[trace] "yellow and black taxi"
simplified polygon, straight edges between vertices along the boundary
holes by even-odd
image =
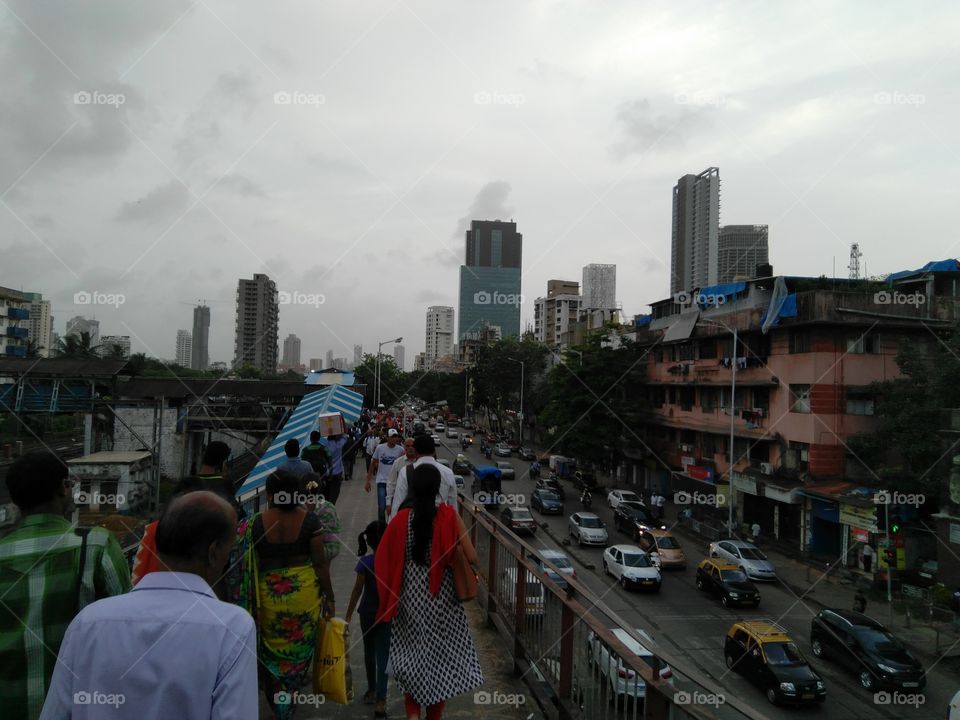
[[[724,607],[739,605],[748,606],[755,608],[759,605],[761,597],[759,591],[746,575],[738,566],[721,559],[706,558],[698,564],[696,576],[696,584],[698,589],[719,597]]]
[[[824,681],[810,666],[786,631],[773,621],[738,621],[727,632],[724,647],[726,667],[736,670],[762,689],[771,704],[810,704],[825,701],[826,689]]]

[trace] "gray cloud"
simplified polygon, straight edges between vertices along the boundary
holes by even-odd
[[[179,181],[173,179],[164,185],[155,188],[140,199],[123,203],[116,216],[116,220],[123,223],[135,223],[152,224],[164,221],[173,222],[178,214],[187,208],[190,197],[189,193]]]
[[[683,145],[689,141],[692,133],[697,131],[707,122],[704,113],[708,111],[706,105],[693,106],[674,103],[668,110],[660,111],[655,109],[648,98],[623,102],[617,109],[616,120],[623,138],[612,146],[612,152],[618,156],[627,156],[635,153],[660,152]]]
[[[245,176],[237,174],[232,174],[226,176],[218,182],[217,188],[234,191],[237,194],[243,197],[249,197],[264,198],[266,194],[260,186]]]

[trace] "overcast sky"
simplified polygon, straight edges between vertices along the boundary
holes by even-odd
[[[281,307],[280,340],[292,331],[302,338],[304,362],[328,351],[351,358],[354,342],[375,351],[377,341],[404,335],[408,370],[424,344],[424,312],[429,304],[455,305],[468,219],[515,219],[524,237],[523,322],[533,322],[533,300],[551,278],[579,280],[585,263],[616,263],[619,299],[628,317],[669,294],[671,189],[679,175],[720,167],[722,224],[769,223],[771,261],[777,273],[845,275],[850,242],[860,242],[869,274],[887,273],[959,254],[957,231],[959,7],[954,3],[644,3],[633,1],[319,2],[5,0],[0,5],[0,285],[41,292],[53,302],[58,333],[74,314],[96,315],[103,334],[130,334],[134,351],[170,358],[178,329],[192,327],[192,306],[201,297],[211,305],[211,360],[232,361],[236,280],[262,271],[276,280],[280,290],[326,301]],[[76,305],[75,293],[99,293],[104,304]]]

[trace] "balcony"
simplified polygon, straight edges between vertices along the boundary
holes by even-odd
[[[8,357],[27,358],[27,350],[26,346],[6,346],[5,354]]]
[[[7,317],[14,320],[25,320],[29,319],[29,310],[25,308],[9,307],[7,309]]]
[[[6,336],[12,338],[23,339],[27,339],[29,333],[28,328],[24,328],[8,326],[6,329]]]

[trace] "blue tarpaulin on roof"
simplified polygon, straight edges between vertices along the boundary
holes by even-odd
[[[797,306],[797,293],[790,293],[784,299],[776,316],[770,324],[770,326],[777,326],[782,318],[792,318],[797,317],[798,313]],[[759,323],[763,326],[766,321],[768,311],[765,310]]]
[[[745,281],[721,284],[699,288],[696,292],[695,299],[701,308],[716,306],[728,301],[740,293],[744,292],[747,286]],[[723,300],[718,299],[723,296]]]
[[[916,270],[910,270],[893,273],[886,278],[888,283],[916,275],[926,274],[932,272],[960,272],[960,262],[956,259],[948,259],[946,260],[929,262],[922,267]]]
[[[310,432],[318,428],[318,415],[326,413],[340,412],[348,424],[358,422],[363,403],[362,395],[338,385],[332,385],[321,390],[305,395],[289,417],[273,442],[250,473],[237,495],[243,503],[257,495],[265,484],[267,478],[285,458],[284,445],[291,438],[298,440],[303,448],[309,443]]]
[[[644,315],[639,315],[635,316],[635,327],[637,328],[649,325],[652,320],[652,314],[648,314]]]

